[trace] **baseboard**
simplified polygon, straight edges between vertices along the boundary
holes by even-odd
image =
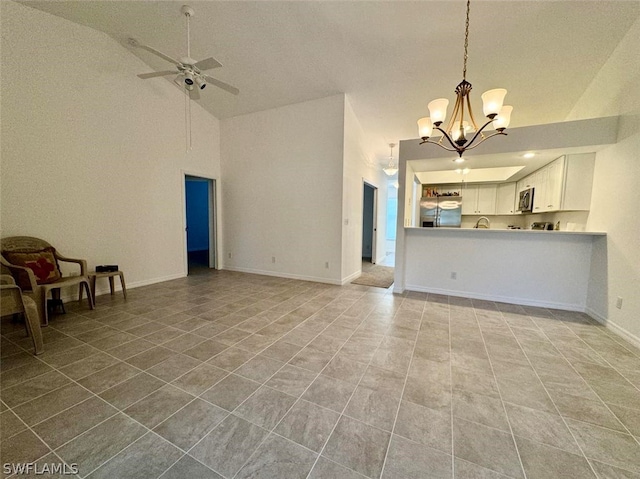
[[[126,285],[129,290],[130,286],[133,290],[133,288],[145,286],[162,282],[183,278],[188,275],[184,272],[162,277],[149,279],[136,282],[130,284],[127,281]]]
[[[408,291],[412,291],[429,293],[467,298],[529,306],[549,308],[563,310],[585,312],[585,306],[580,304],[533,300],[526,298],[513,297],[469,292],[463,292],[455,290],[451,290],[436,288],[427,288],[416,285],[406,285],[404,289]]]
[[[294,274],[290,273],[254,269],[231,266],[226,266],[221,269],[252,274],[264,275],[269,276],[315,282],[336,285],[342,285],[341,281],[328,278]]]
[[[131,282],[126,281],[126,273],[125,278],[127,290],[133,289],[140,287],[172,280],[182,278],[188,276],[184,273],[179,273],[177,274],[154,278],[130,283]],[[63,301],[77,301],[78,295],[77,287],[73,287],[65,288],[66,291],[60,296]],[[99,296],[103,294],[109,294],[110,290],[108,280],[104,279],[96,282],[96,296]],[[119,279],[116,277],[114,280],[114,292],[118,292],[121,291],[121,287]],[[86,298],[85,293],[82,297]]]
[[[635,346],[635,347],[640,348],[640,337],[636,336],[620,326],[608,320],[597,312],[591,308],[586,308],[585,313],[598,322],[617,335],[621,337]]]
[[[363,271],[359,270],[354,273],[350,275],[345,278],[343,278],[340,284],[343,285],[347,284],[356,279],[363,273],[361,272]]]

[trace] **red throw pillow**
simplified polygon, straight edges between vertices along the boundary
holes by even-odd
[[[52,283],[58,280],[62,277],[55,256],[53,248],[50,247],[40,251],[13,251],[4,253],[5,258],[12,264],[28,268],[32,270],[38,284],[45,284]],[[29,290],[31,289],[28,279],[23,273],[16,278],[16,281],[21,288]]]

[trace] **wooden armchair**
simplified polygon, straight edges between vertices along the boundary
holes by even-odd
[[[20,288],[16,285],[12,276],[8,275],[0,275],[0,316],[5,316],[17,314],[24,314],[25,326],[28,335],[32,338],[36,355],[43,351],[43,342],[39,316],[37,307],[33,299],[27,297],[23,297]]]
[[[43,325],[48,325],[47,299],[50,291],[53,299],[60,299],[60,288],[79,285],[79,302],[82,298],[81,293],[83,286],[86,291],[90,308],[94,310],[94,302],[87,275],[87,265],[85,260],[65,257],[59,253],[49,243],[34,237],[19,236],[0,239],[0,262],[12,275],[23,294],[34,299]],[[62,277],[58,266],[59,262],[77,263],[80,267],[80,275]]]

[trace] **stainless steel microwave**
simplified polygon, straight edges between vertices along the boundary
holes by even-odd
[[[519,194],[518,211],[524,213],[528,212],[532,212],[533,208],[534,194],[534,188],[528,188],[520,191]]]

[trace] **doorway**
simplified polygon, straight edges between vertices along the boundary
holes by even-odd
[[[376,258],[377,204],[377,188],[369,183],[363,182],[363,210],[362,233],[362,259],[363,263],[367,263],[376,264]]]
[[[216,241],[215,218],[215,180],[208,178],[184,174],[185,198],[185,221],[187,274],[190,275],[216,267]]]

